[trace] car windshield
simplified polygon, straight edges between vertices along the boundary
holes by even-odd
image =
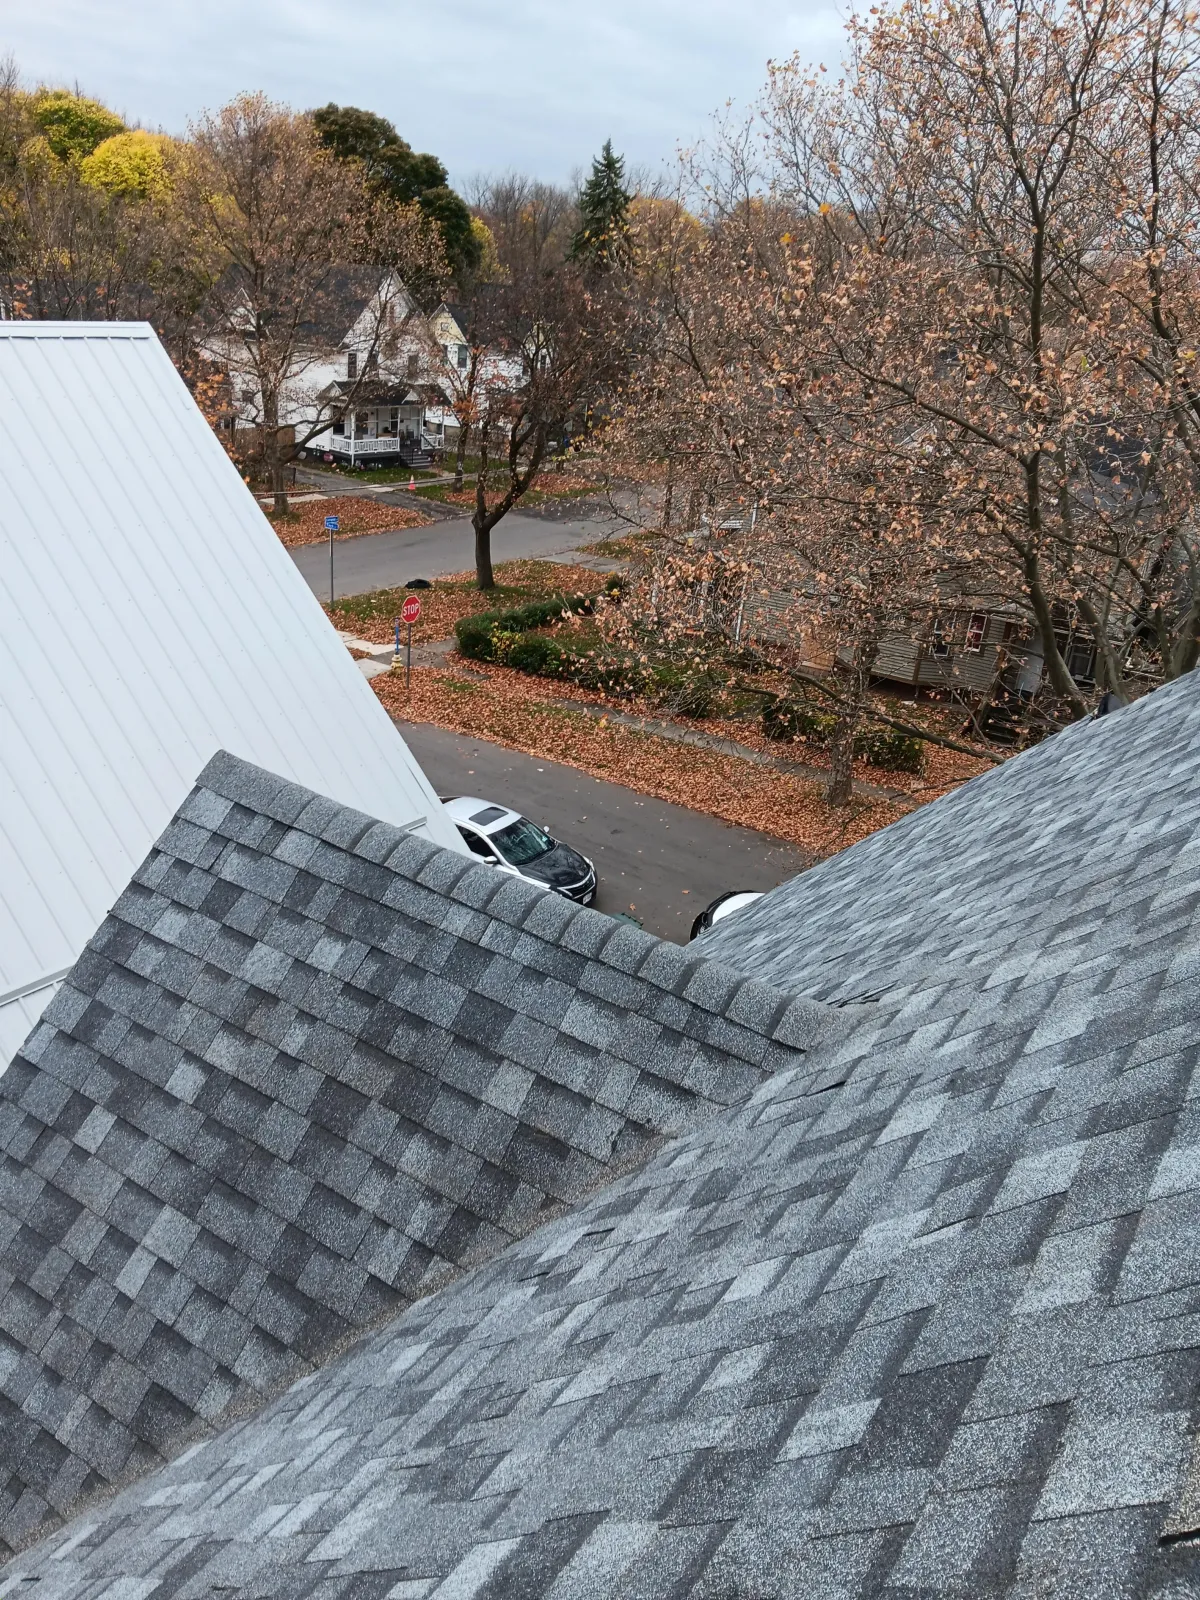
[[[550,852],[555,842],[542,830],[523,816],[508,826],[488,835],[489,841],[512,866],[523,866]]]

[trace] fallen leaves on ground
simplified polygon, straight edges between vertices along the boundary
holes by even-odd
[[[611,696],[564,679],[536,677],[490,663],[466,662],[456,656],[451,660],[494,681],[498,695],[519,692],[527,685],[536,699],[544,701],[568,701],[699,733],[729,745],[738,745],[773,760],[786,761],[827,773],[831,762],[827,748],[804,740],[780,741],[767,739],[758,720],[744,717],[685,718],[671,715],[669,708],[641,696]],[[992,762],[927,743],[924,769],[919,775],[878,768],[859,758],[852,764],[855,780],[879,788],[902,792],[924,804],[989,768]]]
[[[601,587],[605,576],[593,570],[546,561],[521,560],[497,564],[495,571],[498,590],[482,593],[475,585],[473,572],[460,572],[436,579],[429,590],[410,591],[403,588],[376,591],[349,599],[329,614],[336,629],[368,642],[386,645],[394,639],[394,622],[405,599],[416,593],[422,604],[421,618],[413,627],[413,643],[418,644],[447,639],[459,619],[488,610],[501,610],[558,593],[593,593]],[[402,623],[402,641],[407,637]]]
[[[522,505],[535,506],[561,499],[577,498],[597,491],[598,485],[592,479],[570,475],[550,473],[538,479],[537,484],[516,502],[514,509],[519,511]],[[417,487],[423,498],[435,499],[442,503],[474,509],[476,502],[476,490],[469,474],[462,490],[455,490],[452,485],[442,484]],[[499,496],[506,486],[506,479],[498,477],[488,488],[489,501]]]
[[[369,533],[397,530],[426,525],[433,519],[422,511],[389,505],[371,498],[351,496],[332,496],[295,505],[285,518],[276,518],[268,507],[264,509],[282,543],[290,548],[329,540],[323,519],[331,514],[339,517],[340,526],[334,537],[338,539]]]
[[[391,716],[491,740],[530,755],[561,762],[593,775],[791,842],[819,857],[832,854],[899,817],[901,808],[886,802],[857,800],[843,811],[833,811],[825,804],[820,784],[740,757],[678,742],[547,701],[545,685],[506,671],[503,685],[496,683],[494,670],[466,677],[462,669],[413,668],[410,695],[406,695],[403,674],[379,674],[370,684]]]

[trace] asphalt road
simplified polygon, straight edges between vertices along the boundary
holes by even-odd
[[[809,859],[792,845],[586,775],[573,768],[423,724],[400,723],[401,733],[440,795],[470,794],[511,805],[593,859],[598,873],[597,909],[634,915],[649,932],[685,944],[695,915],[726,889],[767,890],[804,869]]]
[[[334,541],[334,592],[337,597],[401,585],[416,577],[430,578],[474,567],[474,535],[469,519],[455,518],[420,527]],[[604,537],[610,525],[598,520],[538,518],[514,512],[503,518],[492,534],[492,561],[561,556]],[[289,553],[319,599],[329,599],[329,550],[327,542],[294,548]]]

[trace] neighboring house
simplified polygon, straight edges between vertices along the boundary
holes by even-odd
[[[443,302],[429,319],[432,335],[444,362],[443,386],[447,394],[447,402],[438,413],[430,416],[443,425],[448,450],[453,448],[463,417],[470,417],[473,422],[482,421],[494,407],[496,398],[520,388],[528,378],[528,362],[521,353],[510,353],[496,343],[472,344],[470,337],[471,319],[469,307]]]
[[[1042,648],[1035,629],[1017,606],[971,590],[948,576],[939,582],[940,602],[924,611],[909,630],[888,632],[881,641],[871,676],[879,680],[918,689],[956,690],[971,698],[987,699],[1000,685],[1024,699],[1033,695],[1041,684],[1043,672]],[[696,584],[698,625],[716,627],[735,643],[753,640],[791,647],[804,665],[824,671],[833,665],[832,649],[806,621],[805,591],[793,580],[780,575],[789,564],[772,560],[770,553],[755,552],[749,574],[735,558],[736,571],[727,578],[719,571]],[[1086,629],[1064,615],[1055,636],[1075,682],[1088,689],[1094,684],[1096,647]],[[720,532],[736,540],[741,523],[722,523]],[[694,537],[706,546],[711,536],[706,527]]]
[[[200,765],[221,747],[454,849],[460,844],[431,787],[321,612],[320,607],[203,418],[150,326],[139,323],[0,322],[0,428],[8,442],[0,520],[0,1071],[188,790]]]
[[[17,1548],[9,1589],[73,1600],[242,1593],[295,1600],[702,1597],[1177,1600],[1200,1593],[1200,1440],[1196,1437],[1199,1261],[1200,691],[1189,676],[1112,715],[1080,723],[791,879],[683,949],[404,834],[221,754],[210,763],[0,1083],[0,1538]]]
[[[396,461],[412,466],[425,465],[445,446],[445,415],[450,392],[446,379],[442,351],[423,312],[397,273],[356,267],[335,273],[323,294],[314,297],[313,315],[302,330],[280,407],[280,425],[291,430],[295,447],[304,455],[360,466]],[[205,353],[229,372],[237,412],[234,428],[252,438],[263,422],[262,396],[246,348],[246,328],[215,333],[204,344]]]

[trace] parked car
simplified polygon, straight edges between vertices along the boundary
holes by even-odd
[[[593,862],[514,810],[479,798],[466,796],[445,798],[442,802],[472,853],[506,873],[527,879],[583,905],[592,904],[596,889],[596,874]]]
[[[727,891],[716,899],[695,918],[691,928],[690,939],[694,939],[717,923],[738,910],[762,897],[760,892]]]

